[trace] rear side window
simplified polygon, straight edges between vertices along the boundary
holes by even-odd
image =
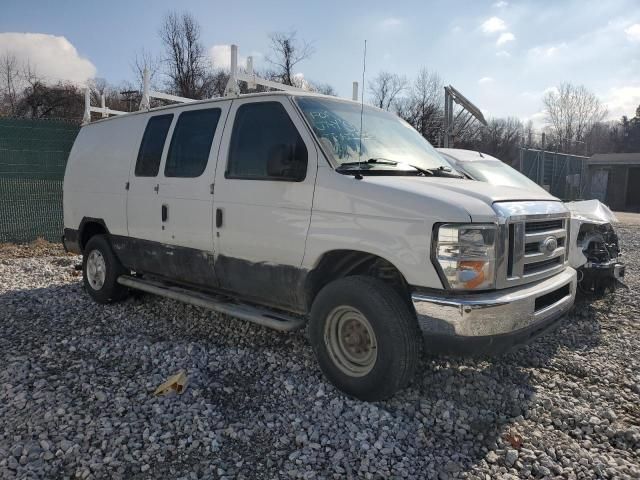
[[[165,167],[165,177],[199,177],[204,171],[207,164],[213,139],[221,113],[219,108],[213,109],[204,109],[182,112],[178,118],[173,134]]]
[[[225,178],[261,180],[302,181],[306,177],[308,153],[305,144],[282,104],[278,102],[262,102],[242,105],[236,112]]]
[[[142,177],[155,177],[158,173],[162,154],[167,134],[171,124],[173,115],[171,114],[155,116],[150,118],[145,129],[139,151],[135,168],[135,176]]]

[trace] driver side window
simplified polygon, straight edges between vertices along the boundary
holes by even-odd
[[[282,104],[278,102],[260,102],[242,105],[237,110],[234,123],[225,177],[232,179],[287,181],[299,182],[305,179],[307,170],[308,154],[305,144]]]

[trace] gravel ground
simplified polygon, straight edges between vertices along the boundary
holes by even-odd
[[[0,478],[404,478],[640,478],[640,298],[635,294],[640,284],[640,226],[619,228],[627,253],[629,290],[622,290],[590,304],[580,303],[555,332],[497,360],[424,359],[414,385],[387,402],[369,404],[345,398],[322,378],[303,333],[281,334],[169,300],[143,295],[109,307],[92,303],[73,268],[79,257],[13,255],[5,249],[0,259]],[[168,376],[185,368],[190,384],[182,396],[154,397],[153,390]]]

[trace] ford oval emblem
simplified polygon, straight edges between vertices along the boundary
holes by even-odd
[[[553,253],[557,248],[558,246],[558,242],[556,238],[552,236],[548,237],[543,241],[541,246],[542,246],[541,250],[546,253],[549,254]]]

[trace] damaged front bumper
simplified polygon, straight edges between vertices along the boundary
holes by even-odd
[[[577,270],[578,276],[578,284],[579,290],[585,294],[602,294],[608,289],[614,289],[620,286],[624,286],[623,282],[626,268],[625,264],[616,259],[614,259],[604,262],[588,262]]]
[[[568,266],[564,271],[546,279],[519,287],[484,293],[450,296],[416,292],[412,294],[412,301],[429,350],[439,353],[461,353],[466,354],[495,353],[507,349],[515,344],[525,342],[547,330],[571,308],[575,300],[577,279],[575,270]]]

